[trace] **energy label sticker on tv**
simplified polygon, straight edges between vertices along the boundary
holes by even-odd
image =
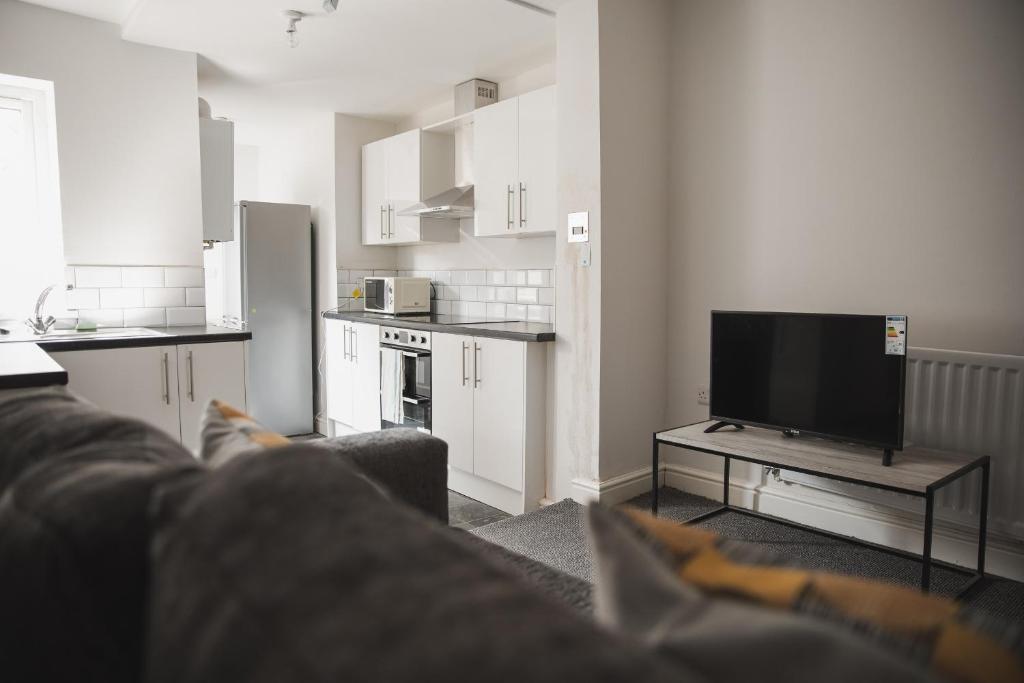
[[[902,315],[886,315],[885,343],[885,351],[886,355],[906,355],[906,337],[907,317]]]

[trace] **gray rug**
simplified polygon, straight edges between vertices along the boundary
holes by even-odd
[[[589,583],[592,579],[592,561],[584,530],[583,505],[567,499],[542,509],[470,530],[471,534],[512,552],[512,562],[534,583],[543,575],[542,589],[585,609],[589,607]],[[920,566],[918,562],[812,532],[765,520],[734,513],[724,513],[699,524],[728,538],[762,544],[791,565],[870,578],[915,587],[920,583]],[[970,609],[1014,623],[1024,624],[1024,583],[992,578],[984,587],[971,594],[965,602]],[[667,488],[660,491],[659,517],[681,521],[719,506],[715,501]],[[966,576],[945,569],[933,568],[932,579],[934,593],[953,596],[964,584]],[[634,499],[626,503],[649,509],[649,494]],[[530,561],[558,570],[558,575],[542,574]],[[564,588],[569,598],[559,594]]]

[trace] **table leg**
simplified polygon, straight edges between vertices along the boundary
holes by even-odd
[[[656,516],[658,512],[659,476],[659,445],[656,434],[652,439],[653,443],[652,454],[652,487],[651,510],[652,514]]]
[[[723,486],[723,505],[728,507],[729,503],[730,475],[730,464],[731,460],[728,456],[724,456],[724,463]]]
[[[987,459],[981,468],[981,504],[979,526],[979,540],[977,570],[979,575],[984,575],[987,528],[987,517],[989,490],[990,463]]]
[[[931,556],[934,504],[934,492],[930,487],[926,493],[926,502],[924,536],[924,542],[922,556],[922,564],[921,587],[924,592],[928,592],[930,587]]]

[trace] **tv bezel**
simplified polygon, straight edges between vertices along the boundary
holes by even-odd
[[[906,354],[899,356],[899,422],[897,444],[891,444],[814,431],[783,425],[762,423],[713,414],[712,408],[715,395],[715,389],[713,384],[714,314],[727,314],[816,317],[875,318],[901,314],[857,314],[835,313],[813,313],[799,312],[723,310],[713,309],[709,318],[709,387],[711,395],[709,402],[709,420],[769,429],[783,432],[790,431],[845,443],[861,445],[888,450],[903,451],[904,427],[906,409],[905,400],[907,358]],[[909,329],[909,317],[905,316]]]

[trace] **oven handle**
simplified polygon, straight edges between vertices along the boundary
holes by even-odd
[[[398,347],[389,347],[387,348],[398,348],[401,352],[403,356],[413,358],[417,358],[426,357],[431,355],[429,351],[410,351],[402,349]]]
[[[408,403],[416,405],[426,404],[430,402],[430,398],[421,398],[402,396],[402,401]]]

